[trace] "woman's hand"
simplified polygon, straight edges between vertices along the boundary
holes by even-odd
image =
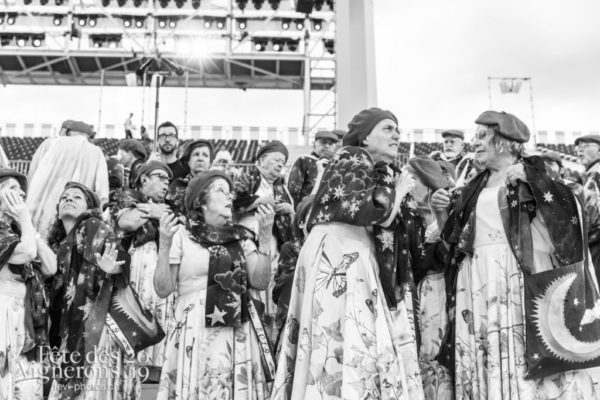
[[[148,218],[159,220],[161,219],[161,217],[171,211],[169,205],[162,203],[154,204],[156,203],[140,203],[135,207],[139,210],[145,213]]]
[[[121,272],[121,265],[125,263],[125,261],[117,261],[118,251],[116,243],[108,243],[105,248],[104,253],[100,257],[100,253],[96,253],[97,264],[102,270],[108,274],[115,274]]]
[[[3,211],[14,220],[17,224],[21,225],[26,222],[31,221],[31,217],[29,212],[21,196],[18,195],[15,191],[11,190],[5,190],[0,193],[0,200],[4,206],[5,210]]]
[[[258,221],[259,227],[259,236],[264,232],[270,233],[272,230],[272,225],[273,227],[275,213],[274,208],[270,205],[260,205],[257,209],[256,216]]]
[[[285,202],[283,203],[279,203],[274,206],[274,210],[277,215],[281,215],[292,214],[294,213],[294,209],[292,205],[289,203]]]
[[[440,212],[445,211],[448,207],[450,203],[450,194],[447,190],[443,189],[439,189],[433,193],[429,201],[431,210],[434,212]]]
[[[164,213],[160,219],[159,226],[159,232],[160,236],[159,241],[162,243],[171,243],[174,235],[178,231],[177,223],[178,225],[178,220],[174,214],[170,213]]]
[[[518,180],[526,183],[527,179],[524,168],[523,164],[519,162],[519,163],[512,165],[506,169],[506,184],[512,186],[516,185]]]
[[[400,175],[395,178],[395,183],[396,195],[400,197],[400,201],[409,193],[415,188],[415,180],[411,173],[406,170],[403,170]]]

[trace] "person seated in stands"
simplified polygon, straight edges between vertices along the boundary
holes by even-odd
[[[119,142],[118,156],[124,168],[125,183],[124,187],[135,188],[135,183],[137,179],[137,169],[145,162],[147,155],[143,146],[137,139],[125,139]]]
[[[339,140],[337,135],[330,131],[320,131],[315,134],[314,150],[309,154],[299,157],[294,164],[290,172],[288,179],[288,189],[292,197],[294,204],[298,205],[307,196],[315,193],[326,166],[333,156],[337,148],[337,144]]]
[[[38,232],[45,237],[56,216],[56,205],[66,183],[72,181],[76,181],[88,187],[99,195],[102,204],[107,202],[109,194],[109,188],[107,164],[102,150],[89,141],[94,138],[95,133],[91,125],[78,121],[66,121],[63,124],[65,136],[61,136],[47,139],[37,149],[32,159],[28,177],[30,184],[26,203],[32,215],[32,221]]]
[[[185,204],[184,200],[185,192],[191,179],[208,170],[211,166],[214,154],[212,145],[209,140],[199,139],[191,142],[186,145],[182,156],[179,162],[188,168],[190,172],[184,177],[176,179],[170,184],[167,195],[166,200],[176,215],[180,216],[185,214]]]
[[[178,156],[179,141],[177,128],[171,121],[165,121],[157,127],[158,145],[158,153],[152,153],[150,158],[153,160],[159,161],[167,165],[173,174],[172,180],[179,178],[183,178],[190,172],[187,166],[181,163]]]
[[[585,214],[587,218],[588,237],[590,250],[597,277],[600,282],[600,135],[586,135],[576,139],[575,142],[576,151],[579,162],[585,167],[583,190]]]

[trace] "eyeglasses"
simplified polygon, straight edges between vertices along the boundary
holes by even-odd
[[[147,176],[152,177],[154,176],[158,178],[161,183],[168,183],[169,181],[169,177],[165,175],[154,173],[156,174],[151,174]]]
[[[216,193],[221,193],[227,198],[233,198],[234,196],[234,194],[229,191],[225,191],[225,189],[221,188],[217,188],[212,190],[211,191],[211,192]]]
[[[177,139],[177,135],[173,134],[159,134],[158,137],[159,140],[163,141],[170,140],[172,141]]]

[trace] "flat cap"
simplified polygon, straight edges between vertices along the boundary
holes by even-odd
[[[448,137],[456,137],[461,139],[464,140],[464,132],[463,132],[459,130],[446,130],[441,133],[443,138]]]
[[[490,110],[482,113],[474,122],[477,124],[493,127],[497,127],[499,133],[504,137],[516,142],[523,143],[527,142],[530,137],[530,132],[527,126],[519,119],[515,116],[504,111],[500,112]]]
[[[426,186],[434,191],[439,189],[451,187],[451,183],[448,179],[441,166],[434,160],[426,156],[417,156],[408,160],[409,165],[413,170],[415,174],[422,182]]]
[[[352,120],[348,125],[349,131],[343,138],[343,146],[361,146],[363,141],[372,131],[375,126],[384,119],[392,119],[397,125],[398,121],[395,115],[390,111],[374,107],[372,108],[363,110],[354,116]]]
[[[137,170],[136,183],[140,180],[143,175],[147,175],[156,170],[162,170],[167,173],[169,179],[173,179],[173,175],[171,169],[164,163],[155,160],[151,160],[139,166]]]
[[[271,141],[262,146],[258,151],[256,155],[257,161],[261,156],[265,154],[277,152],[282,153],[285,157],[286,163],[289,156],[289,152],[286,146],[282,142],[275,140],[276,141]]]
[[[95,133],[92,126],[84,122],[80,121],[66,121],[62,124],[67,130],[77,132],[83,133],[94,137]],[[63,124],[67,123],[67,125],[66,126]]]
[[[331,140],[337,143],[340,139],[339,138],[334,132],[330,131],[320,131],[315,134],[315,141],[320,139]]]
[[[600,135],[594,134],[590,134],[592,135],[585,135],[580,137],[575,140],[575,145],[577,145],[580,143],[596,143],[600,144]]]
[[[233,182],[227,174],[219,170],[209,170],[199,174],[190,181],[185,191],[184,200],[186,211],[192,211],[193,209],[194,202],[200,193],[207,189],[209,185],[214,179],[220,178],[227,181],[231,190],[233,190]]]
[[[191,155],[194,149],[198,147],[207,147],[209,150],[211,164],[214,159],[214,150],[212,145],[210,141],[206,139],[197,139],[186,144],[184,151],[180,159],[183,164],[187,166]]]
[[[549,150],[544,153],[540,154],[540,158],[545,161],[549,161],[557,163],[558,165],[562,167],[562,159],[561,157],[557,152]]]

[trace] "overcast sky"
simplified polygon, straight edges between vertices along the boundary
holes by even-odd
[[[470,128],[478,114],[489,107],[487,76],[527,76],[533,78],[535,122],[538,129],[560,130],[600,130],[600,2],[596,0],[559,1],[555,0],[430,0],[374,0],[377,75],[379,106],[391,109],[396,113],[403,128]],[[188,124],[221,125],[302,126],[302,91],[255,91],[194,89],[189,92]],[[98,119],[99,89],[89,87],[9,86],[0,88],[1,122],[57,123],[66,118],[83,119],[97,126]],[[129,111],[135,112],[136,124],[141,117],[141,88],[103,88],[102,123],[121,124]],[[495,82],[492,91],[493,108],[513,112],[531,125],[531,114],[528,85],[524,85],[519,94],[501,95]],[[180,124],[184,121],[184,98],[182,89],[164,89],[161,93],[161,120],[168,119]],[[146,124],[153,117],[146,111]]]

